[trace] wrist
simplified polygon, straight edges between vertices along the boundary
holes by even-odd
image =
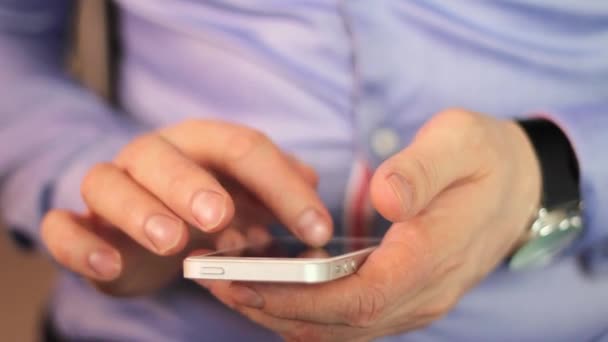
[[[510,247],[508,255],[511,255],[528,241],[530,237],[530,232],[529,228],[536,218],[541,205],[542,199],[543,187],[541,163],[540,162],[532,142],[522,127],[515,121],[507,121],[505,125],[510,134],[512,144],[514,153],[513,157],[516,172],[513,178],[515,182],[516,188],[521,195],[516,197],[521,200],[520,213],[519,218],[513,228],[516,230],[514,243]]]
[[[540,199],[534,213],[533,221],[529,223],[522,236],[523,241],[512,254],[509,263],[511,269],[516,270],[545,265],[567,248],[580,234],[582,230],[581,205],[578,164],[571,144],[561,129],[550,121],[541,119],[518,120],[516,124],[527,138],[528,145],[532,147],[540,176],[531,178],[540,180],[540,187],[539,197],[534,197],[535,200]],[[525,159],[525,149],[520,152]]]

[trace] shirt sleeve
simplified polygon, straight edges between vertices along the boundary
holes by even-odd
[[[44,214],[51,206],[77,210],[84,208],[80,195],[80,182],[89,167],[99,161],[108,160],[141,129],[66,76],[63,64],[71,2],[66,0],[0,0],[0,216],[8,228],[20,236],[30,239],[34,245],[39,245],[39,225]]]
[[[547,111],[543,116],[557,124],[569,138],[574,149],[579,164],[581,193],[583,203],[584,231],[583,235],[575,249],[586,253],[586,261],[590,267],[599,266],[608,271],[608,253],[608,193],[608,100],[595,103],[577,106],[573,106],[569,108]]]

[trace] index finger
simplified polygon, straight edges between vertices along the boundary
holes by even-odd
[[[370,255],[357,273],[331,282],[313,285],[287,284],[235,283],[231,285],[236,302],[244,296],[238,294],[248,291],[256,293],[260,299],[251,303],[238,303],[242,305],[255,307],[270,315],[281,318],[328,324],[346,324],[352,326],[367,326],[383,315],[392,305],[400,305],[400,299],[414,295],[424,285],[429,273],[425,254],[424,239],[415,236],[414,229],[398,231],[404,228],[394,226],[378,248]]]
[[[282,223],[300,239],[313,246],[320,246],[326,243],[332,235],[332,226],[331,217],[315,191],[294,169],[286,156],[265,135],[243,126],[213,121],[190,121],[180,125],[168,128],[160,132],[165,138],[189,156],[202,164],[223,172],[234,178],[264,203]]]

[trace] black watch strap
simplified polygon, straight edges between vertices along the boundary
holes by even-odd
[[[550,121],[543,119],[518,120],[519,125],[523,128],[530,140],[534,148],[541,167],[543,195],[542,198],[542,206],[549,210],[567,202],[580,201],[579,168],[575,153],[568,139],[558,126]]]

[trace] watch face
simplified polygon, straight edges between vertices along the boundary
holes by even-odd
[[[565,228],[557,228],[550,233],[544,236],[538,236],[526,244],[515,253],[511,258],[509,262],[509,268],[513,270],[519,270],[544,266],[550,262],[555,256],[567,248],[579,235],[583,228],[579,225],[571,225]]]

